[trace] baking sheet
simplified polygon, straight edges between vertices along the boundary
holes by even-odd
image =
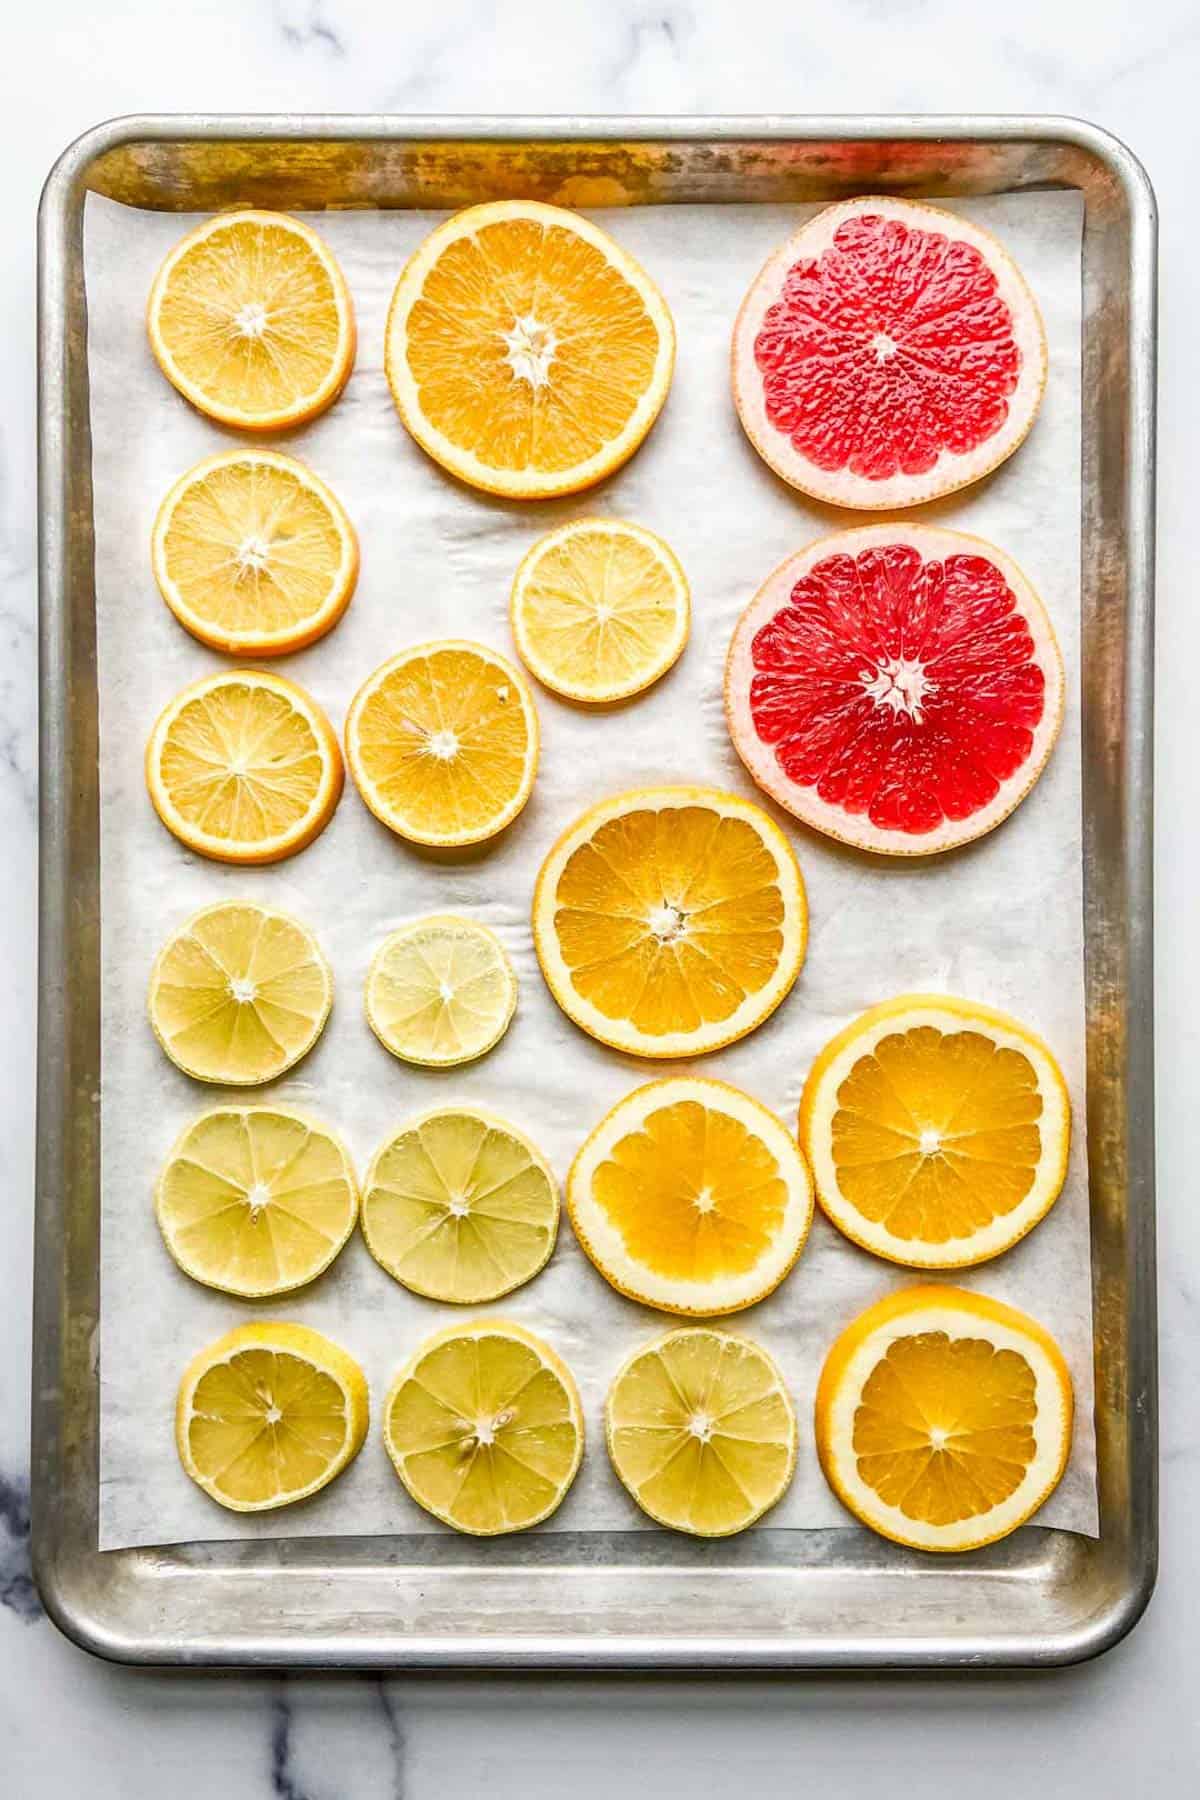
[[[176,689],[223,662],[179,629],[158,596],[148,561],[149,532],[161,495],[190,463],[237,440],[189,409],[157,372],[144,338],[144,299],[160,259],[194,219],[128,209],[90,195],[85,214],[99,639],[103,990],[100,1548],[205,1539],[439,1531],[399,1488],[374,1429],[356,1463],[325,1492],[300,1506],[248,1520],[217,1508],[180,1471],[171,1433],[175,1384],[191,1353],[232,1324],[254,1316],[302,1319],[331,1334],[362,1360],[376,1401],[416,1342],[462,1312],[411,1297],[374,1265],[357,1237],[311,1290],[256,1306],[202,1289],[175,1269],[156,1232],[151,1197],[156,1172],[180,1128],[223,1093],[191,1083],[161,1056],[145,1019],[145,984],[155,951],[175,925],[204,903],[248,893],[294,912],[315,929],[334,968],[338,999],[320,1045],[296,1071],[259,1094],[305,1105],[343,1132],[361,1172],[376,1146],[413,1112],[459,1096],[492,1105],[537,1139],[561,1178],[584,1135],[620,1095],[663,1071],[598,1047],[561,1016],[541,981],[526,921],[535,872],[558,830],[604,793],[661,780],[708,780],[754,794],[726,736],[719,691],[732,623],[766,574],[791,551],[843,522],[775,481],[745,441],[728,400],[728,335],[743,290],[771,249],[812,209],[738,206],[629,209],[597,215],[660,281],[677,320],[680,353],[671,397],[653,436],[625,469],[584,497],[529,507],[476,495],[441,475],[399,427],[382,372],[383,318],[398,271],[435,216],[403,212],[327,214],[315,221],[341,260],[358,308],[360,357],[346,394],[322,420],[276,441],[308,460],[342,497],[360,532],[364,564],[352,608],[329,639],[275,665],[313,692],[338,726],[361,679],[404,643],[438,635],[474,636],[511,654],[506,607],[512,570],[537,534],[591,511],[635,518],[662,533],[679,553],[693,585],[693,637],[678,668],[646,696],[602,717],[575,710],[537,690],[544,751],[534,798],[503,840],[456,860],[407,848],[368,815],[350,786],[328,830],[301,856],[269,870],[234,870],[190,855],[159,826],[144,792],[141,757],[154,716]],[[1094,1535],[1097,1527],[1084,1098],[1079,692],[1080,196],[1051,192],[948,203],[999,233],[1019,259],[1043,306],[1051,351],[1047,400],[1029,443],[987,484],[921,514],[995,540],[1017,558],[1042,593],[1057,627],[1068,672],[1068,710],[1060,742],[1036,791],[992,837],[948,857],[894,866],[854,856],[784,820],[804,868],[812,914],[808,960],[791,998],[759,1032],[693,1067],[743,1085],[792,1122],[811,1056],[856,1011],[903,988],[946,989],[1008,1007],[1045,1035],[1061,1059],[1073,1096],[1076,1129],[1067,1187],[1050,1217],[1008,1255],[962,1279],[1035,1314],[1062,1342],[1077,1386],[1077,1433],[1068,1472],[1038,1521]],[[483,1062],[445,1074],[410,1069],[386,1055],[362,1019],[361,986],[374,947],[398,922],[431,910],[472,912],[499,931],[519,973],[519,1015],[504,1042]],[[590,1451],[569,1497],[544,1530],[652,1529],[607,1467],[600,1425],[603,1391],[622,1358],[670,1322],[615,1295],[582,1257],[566,1221],[548,1270],[495,1308],[544,1334],[572,1365],[584,1396]],[[780,1361],[803,1422],[797,1475],[771,1526],[846,1525],[803,1429],[824,1350],[844,1322],[879,1294],[915,1278],[854,1249],[818,1217],[801,1263],[774,1297],[728,1322],[760,1340]]]

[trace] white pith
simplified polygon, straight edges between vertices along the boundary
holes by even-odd
[[[542,323],[532,313],[525,316],[515,316],[512,328],[503,335],[506,346],[505,359],[512,370],[514,379],[524,380],[533,390],[548,385],[551,367],[558,347],[558,340],[553,330]]]
[[[732,369],[735,402],[744,428],[763,459],[789,484],[829,504],[874,511],[916,505],[966,486],[993,470],[1019,446],[1036,417],[1045,384],[1047,357],[1045,334],[1037,302],[1012,258],[996,239],[965,217],[925,204],[876,195],[854,199],[824,209],[769,258],[745,298],[734,329]],[[932,231],[969,243],[981,253],[996,278],[998,295],[1009,308],[1014,339],[1020,354],[1020,374],[1002,425],[965,455],[942,449],[932,470],[920,475],[898,474],[878,481],[846,470],[824,471],[795,450],[788,436],[774,428],[767,415],[763,380],[755,359],[754,345],[769,309],[781,295],[787,272],[797,260],[820,257],[832,244],[836,232],[849,216],[864,213],[898,219],[915,230]],[[876,357],[883,362],[895,352],[874,341]]]
[[[1005,819],[1038,780],[1058,734],[1065,704],[1065,684],[1061,652],[1046,609],[1022,571],[1005,552],[975,536],[915,522],[896,522],[856,527],[812,543],[776,568],[740,617],[731,640],[726,669],[726,710],[734,747],[757,784],[797,818],[829,836],[865,849],[896,855],[921,856],[948,849],[981,837]],[[994,564],[1005,580],[1032,635],[1036,663],[1044,677],[1043,707],[1028,757],[988,803],[963,820],[944,819],[935,830],[919,833],[875,827],[866,816],[823,801],[814,787],[803,787],[789,780],[778,763],[774,747],[759,739],[750,708],[750,691],[755,672],[751,647],[757,632],[788,604],[794,586],[817,564],[834,555],[857,556],[865,551],[891,545],[912,546],[925,561],[960,555],[981,556]],[[922,699],[929,699],[931,690],[922,670]],[[864,666],[866,688],[878,676]],[[911,674],[906,678],[910,691],[915,687]]]

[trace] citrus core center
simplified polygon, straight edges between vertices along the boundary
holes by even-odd
[[[236,561],[241,569],[248,569],[257,572],[264,570],[267,566],[269,558],[269,547],[263,538],[256,536],[249,536],[242,542],[236,553]]]
[[[712,1422],[706,1413],[696,1412],[688,1422],[688,1429],[691,1435],[703,1443],[707,1443],[712,1437]]]
[[[449,761],[457,755],[459,748],[459,739],[453,731],[448,729],[442,729],[431,734],[428,740],[427,747],[429,753],[439,760]]]
[[[247,978],[239,977],[232,977],[229,982],[229,991],[234,1000],[240,1004],[248,1004],[253,1002],[256,997],[257,990],[254,982]]]
[[[516,316],[511,330],[502,334],[506,347],[505,359],[511,368],[515,379],[527,381],[533,390],[548,384],[550,367],[558,347],[558,340],[553,330],[541,323],[531,313],[523,317]]]
[[[927,1128],[921,1131],[919,1142],[919,1147],[922,1154],[928,1156],[937,1153],[941,1146],[941,1135],[936,1129]]]
[[[670,943],[682,936],[686,928],[686,917],[680,908],[668,902],[664,901],[650,912],[648,922],[651,933],[662,943]]]
[[[926,675],[923,665],[917,660],[904,657],[884,657],[877,662],[874,672],[868,669],[860,671],[859,678],[867,694],[878,707],[889,709],[897,715],[903,714],[919,725],[924,719],[923,707],[926,700],[938,693],[937,684]]]
[[[267,310],[260,302],[245,302],[234,316],[234,324],[242,336],[251,339],[261,338],[265,332],[267,324]]]

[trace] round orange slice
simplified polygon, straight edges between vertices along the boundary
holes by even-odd
[[[530,499],[573,492],[599,481],[628,460],[650,430],[666,398],[674,362],[675,334],[668,306],[647,274],[607,233],[581,216],[531,200],[502,200],[470,207],[436,228],[410,259],[395,290],[387,324],[386,373],[400,417],[417,442],[443,467],[480,490]]]
[[[272,212],[245,211],[218,215],[197,227],[177,244],[160,267],[148,297],[147,324],[152,351],[167,379],[198,409],[221,422],[245,429],[279,430],[315,417],[338,397],[351,371],[357,337],[351,300],[338,264],[318,234],[296,218]]]

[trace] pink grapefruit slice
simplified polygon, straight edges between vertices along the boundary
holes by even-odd
[[[824,502],[868,511],[915,505],[966,486],[992,471],[1018,447],[1033,424],[1046,382],[1046,342],[1039,308],[1021,272],[1000,243],[971,221],[935,207],[897,198],[867,197],[840,203],[815,216],[765,264],[743,303],[735,326],[732,365],[734,398],[744,428],[761,456],[786,482]]]
[[[777,568],[742,615],[730,647],[724,688],[733,744],[757,783],[796,817],[826,834],[870,851],[917,856],[948,849],[988,833],[1017,806],[1043,770],[1061,723],[1064,703],[1063,661],[1042,601],[1010,557],[979,538],[923,524],[893,522],[852,529],[813,543]]]

